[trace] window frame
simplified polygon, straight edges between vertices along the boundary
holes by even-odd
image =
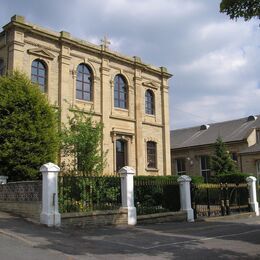
[[[147,89],[145,92],[145,113],[148,115],[155,115],[155,97],[154,93],[151,89]],[[148,95],[149,93],[149,97]]]
[[[93,102],[93,72],[91,68],[86,64],[84,63],[80,63],[77,68],[76,73],[76,81],[75,96],[77,100],[89,102]],[[80,97],[79,98],[78,93],[80,93]],[[85,80],[86,77],[89,80]],[[87,87],[87,90],[83,89]],[[80,84],[81,88],[78,87]],[[80,72],[80,68],[82,68],[81,70]],[[81,77],[78,76],[81,75]],[[83,97],[86,96],[86,98]]]
[[[157,169],[157,143],[153,141],[147,141],[146,144],[146,153],[147,157],[146,155],[147,165],[147,169]],[[154,147],[149,147],[149,145],[151,145]]]
[[[186,175],[186,162],[185,158],[177,158],[176,160],[175,158],[176,166],[176,171],[177,175]],[[178,168],[179,164],[181,166],[181,170],[179,170],[179,166]],[[181,164],[178,163],[180,162]]]
[[[210,156],[208,155],[201,155],[200,158],[200,171],[201,177],[202,175],[204,177],[204,181],[207,182],[208,182],[209,177],[211,176],[210,161]],[[207,167],[203,168],[204,164]],[[205,160],[205,161],[203,164],[202,161]]]
[[[126,80],[124,76],[120,74],[117,74],[114,79],[114,106],[115,108],[124,109],[128,109],[128,85]],[[121,94],[124,97],[122,98],[121,99]]]
[[[256,129],[256,143],[259,144],[260,144],[260,129]]]
[[[37,58],[38,59],[34,59],[31,64],[31,79],[32,83],[39,85],[39,87],[42,93],[47,93],[48,87],[48,69],[46,64],[45,61],[42,60]],[[44,80],[44,84],[40,83],[40,79],[42,79]],[[41,75],[41,71],[44,71],[44,76]],[[36,61],[37,63],[37,65],[35,67],[34,64]],[[33,70],[33,69],[36,69],[36,75]],[[39,67],[39,65],[42,65],[43,68]],[[34,77],[36,77],[36,80],[34,80]]]

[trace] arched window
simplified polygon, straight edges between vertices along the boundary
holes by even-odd
[[[147,168],[157,168],[157,146],[156,142],[150,141],[148,141],[147,144]]]
[[[76,90],[76,98],[81,100],[88,101],[92,101],[93,99],[93,86],[92,88],[93,82],[93,78],[92,73],[88,66],[85,64],[79,64],[77,70]]]
[[[117,74],[114,80],[114,106],[119,108],[123,108],[126,109],[128,104],[127,105],[128,93],[128,88],[125,80],[123,76]]]
[[[4,75],[4,62],[1,58],[0,61],[0,76]]]
[[[155,113],[155,109],[154,94],[152,90],[146,90],[145,95],[145,113],[147,114],[154,115]]]
[[[43,92],[47,92],[47,71],[45,63],[38,59],[37,59],[32,62],[31,71],[31,81],[34,83],[39,85],[41,91]]]

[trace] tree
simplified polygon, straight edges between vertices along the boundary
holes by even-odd
[[[73,117],[69,117],[69,121],[67,126],[64,125],[62,131],[62,144],[61,148],[64,158],[62,166],[66,169],[83,173],[84,175],[97,174],[101,173],[103,171],[105,164],[105,157],[106,153],[102,154],[101,148],[102,146],[102,142],[103,124],[99,122],[94,122],[92,111],[88,114],[82,110],[77,108],[73,113]]]
[[[217,175],[222,174],[226,174],[235,173],[238,171],[234,161],[232,159],[229,153],[226,148],[226,146],[225,144],[219,136],[215,144],[215,154],[212,156],[211,161],[211,168],[215,173]]]
[[[31,83],[29,79],[24,75],[18,72],[15,72],[5,77],[0,77],[0,174],[8,176],[10,181],[38,179],[40,176],[39,169],[42,164],[49,162],[53,162],[56,160],[59,146],[58,144],[57,121],[57,117],[54,110],[49,104],[45,95],[41,93],[38,86]]]
[[[245,21],[249,20],[254,17],[256,17],[260,20],[260,1],[258,0],[222,0],[220,4],[220,12],[225,13],[230,16],[230,19],[236,19],[242,17],[243,17]]]

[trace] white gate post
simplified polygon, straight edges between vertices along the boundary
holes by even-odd
[[[191,207],[191,200],[190,185],[191,179],[189,176],[183,175],[179,177],[177,181],[178,181],[180,188],[180,194],[181,210],[186,212],[187,214],[187,221],[190,222],[194,222],[194,213],[192,208]]]
[[[250,176],[246,178],[247,183],[249,188],[250,200],[250,205],[253,212],[255,212],[256,216],[259,216],[259,206],[257,200],[256,183],[256,178],[254,176]]]
[[[58,210],[58,174],[60,170],[60,168],[56,165],[52,163],[47,163],[43,165],[42,165],[40,169],[40,171],[42,174],[43,183],[42,184],[42,211],[40,217],[40,221],[42,224],[46,224],[48,226],[60,226],[61,222],[61,218],[60,214]]]
[[[127,208],[128,212],[128,225],[136,225],[137,221],[136,212],[136,208],[134,205],[134,188],[133,175],[135,174],[135,170],[132,167],[126,166],[119,170],[119,173],[121,177],[121,190],[122,206],[123,208]]]

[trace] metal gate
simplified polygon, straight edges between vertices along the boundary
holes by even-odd
[[[219,184],[191,184],[191,191],[192,207],[194,211],[194,217],[196,218],[200,217],[221,216],[229,215],[233,213],[248,212],[250,211],[249,196],[249,192],[247,184]]]

